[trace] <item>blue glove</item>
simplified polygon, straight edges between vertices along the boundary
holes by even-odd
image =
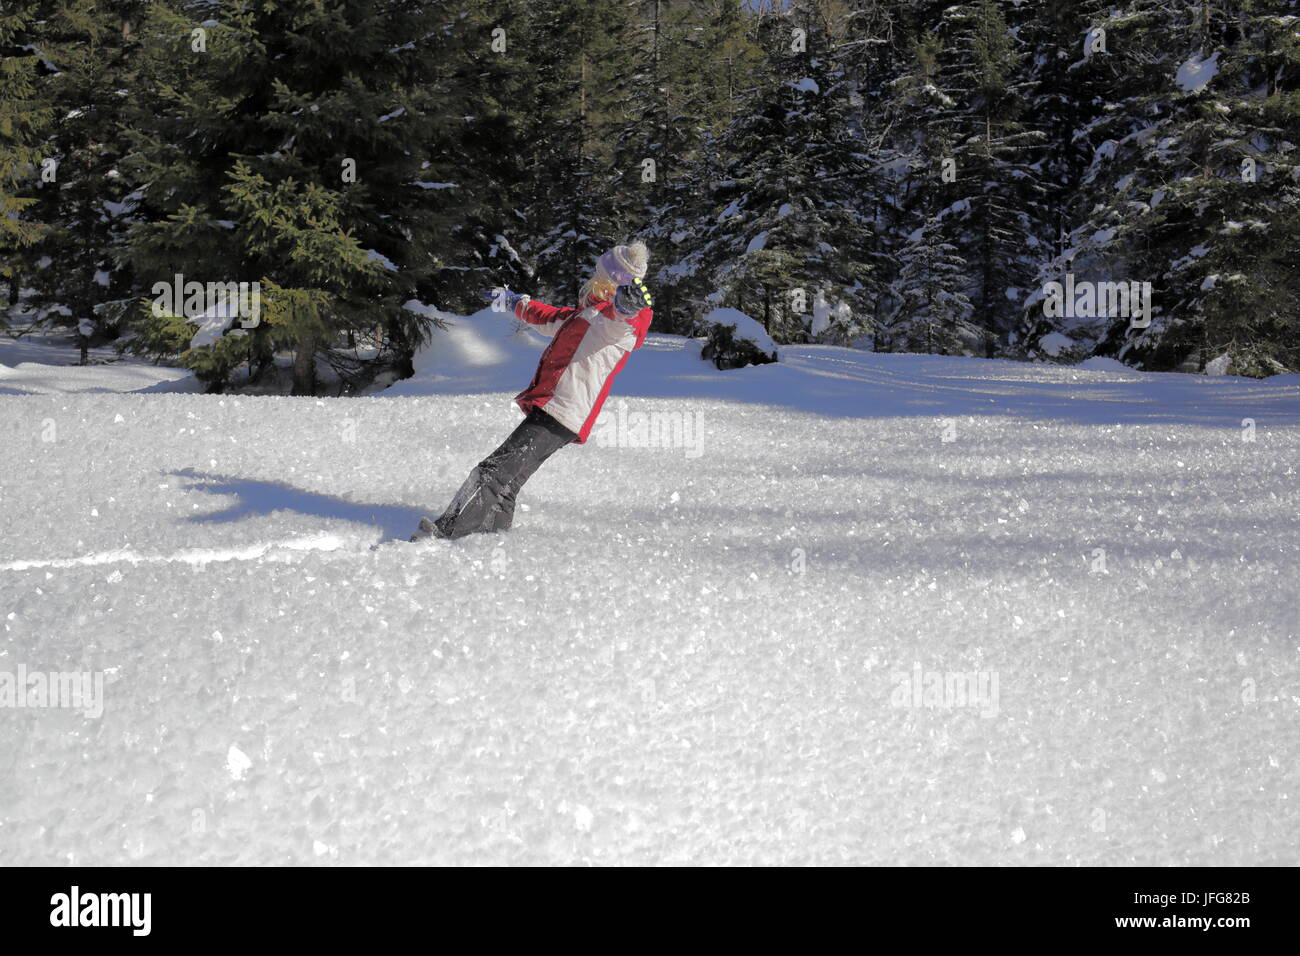
[[[512,292],[507,288],[500,287],[480,293],[481,298],[492,306],[493,311],[514,313],[516,305],[524,296],[518,293]]]

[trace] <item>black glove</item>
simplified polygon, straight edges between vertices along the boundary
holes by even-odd
[[[614,299],[615,310],[621,315],[634,316],[644,309],[652,308],[652,298],[648,289],[639,278],[634,278],[631,284],[621,286],[617,289]]]

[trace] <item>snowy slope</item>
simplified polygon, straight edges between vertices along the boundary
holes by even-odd
[[[511,534],[368,550],[369,543],[405,536],[518,421],[509,397],[526,384],[542,341],[488,311],[439,336],[413,379],[375,397],[336,400],[188,395],[42,395],[0,398],[0,669],[101,671],[106,680],[101,718],[60,709],[0,709],[0,863],[502,862],[1297,863],[1297,774],[1300,390],[1294,380],[1255,382],[912,356],[877,356],[827,347],[785,348],[779,364],[717,373],[686,340],[653,335],[614,389],[627,419],[650,412],[704,436],[697,449],[611,443],[564,449],[528,485]],[[914,667],[922,684],[971,673],[987,692],[977,706],[911,694]]]

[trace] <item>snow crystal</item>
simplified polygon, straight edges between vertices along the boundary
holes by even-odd
[[[226,760],[226,767],[232,779],[237,780],[243,779],[252,765],[251,759],[236,746],[232,744],[229,748]]]

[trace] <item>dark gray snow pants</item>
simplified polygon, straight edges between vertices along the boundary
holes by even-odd
[[[512,523],[516,496],[523,485],[543,462],[562,447],[576,439],[577,435],[539,409],[533,409],[500,446],[473,469],[443,514],[435,522],[440,534],[449,538],[458,538],[476,532],[509,530]]]

